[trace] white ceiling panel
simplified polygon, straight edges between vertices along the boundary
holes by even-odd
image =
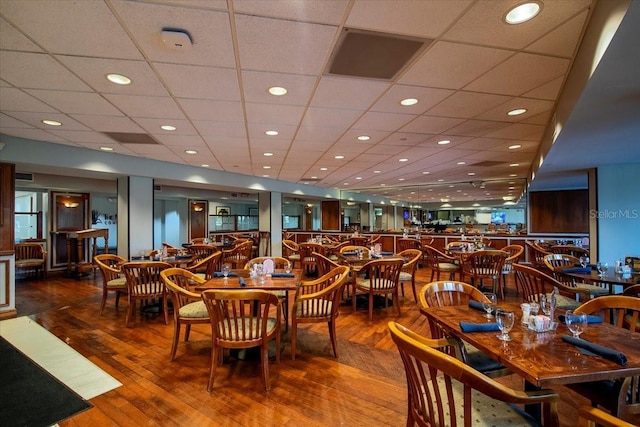
[[[158,63],[156,66],[161,79],[169,84],[172,95],[176,97],[189,98],[219,100],[236,101],[240,100],[240,96],[237,79],[237,73],[234,69],[224,68],[218,68],[172,64],[164,63]]]
[[[178,102],[190,119],[196,121],[203,121],[212,120],[220,122],[244,122],[244,115],[241,102],[233,101],[217,101],[194,99],[184,99],[180,98]]]
[[[0,87],[0,108],[4,111],[26,111],[48,113],[57,112],[59,111],[37,99],[25,92],[15,88],[4,86],[6,87]]]
[[[31,95],[60,111],[64,111],[70,114],[83,114],[113,116],[121,116],[125,115],[98,94],[85,92],[64,92],[52,90],[44,90],[35,89],[26,91]]]
[[[296,21],[319,23],[337,25],[342,21],[344,14],[349,2],[345,0],[319,1],[310,2],[297,0],[281,1],[247,0],[234,0],[234,11],[238,13],[252,15],[258,15]]]
[[[422,116],[417,118],[401,129],[402,132],[436,134],[444,132],[458,125],[464,121],[463,119],[442,117],[426,116]]]
[[[140,118],[136,118],[135,122],[139,124],[147,133],[157,135],[166,135],[170,137],[172,136],[195,135],[196,131],[189,121],[182,119],[166,119]],[[163,130],[160,126],[174,126],[176,129],[172,131]]]
[[[73,91],[88,91],[91,89],[52,58],[49,55],[37,53],[28,53],[9,51],[0,51],[0,74],[4,80],[13,85],[24,88],[31,88],[60,90],[60,88]]]
[[[247,102],[264,103],[270,103],[273,105],[307,105],[317,80],[316,76],[299,75],[280,73],[272,73],[243,70],[242,75],[242,82],[244,90],[244,98]],[[276,96],[269,94],[268,89],[273,86],[286,88],[288,93],[284,96]]]
[[[155,118],[178,119],[184,119],[184,116],[174,100],[169,97],[138,96],[114,94],[107,94],[105,97],[128,116],[138,118]]]
[[[486,93],[469,92],[465,91],[459,91],[446,99],[434,107],[428,110],[427,114],[431,116],[453,117],[462,118],[473,118],[488,110],[504,104],[511,99],[511,97]]]
[[[0,114],[0,127],[5,128],[14,128],[31,129],[35,127],[5,114]]]
[[[304,112],[304,107],[301,106],[285,105],[259,104],[255,103],[246,103],[247,120],[251,123],[256,124],[271,124],[274,130],[278,130],[277,123],[294,126],[299,123]]]
[[[144,133],[143,129],[129,117],[104,116],[86,115],[71,115],[74,119],[97,132],[121,132]]]
[[[7,50],[17,50],[25,52],[42,52],[42,49],[26,37],[7,21],[1,18],[0,19],[0,49]],[[0,13],[4,8],[0,5]]]

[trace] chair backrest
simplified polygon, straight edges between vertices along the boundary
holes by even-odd
[[[238,262],[242,262],[242,265],[251,258],[252,246],[252,241],[247,240],[238,244],[231,249],[227,251],[223,252],[223,261],[232,260]]]
[[[322,276],[326,274],[335,268],[341,265],[333,261],[326,256],[315,252],[311,253],[316,259],[318,271],[318,276]]]
[[[573,288],[576,292],[570,292],[569,288],[565,285],[549,275],[532,267],[520,264],[514,264],[513,268],[515,272],[515,279],[523,294],[523,301],[528,302],[540,302],[540,295],[549,293],[553,291],[554,287],[558,288],[560,294],[570,298],[575,299],[576,295],[581,293],[586,300],[590,298],[588,289],[581,290],[577,288]]]
[[[362,270],[366,270],[368,272],[369,280],[369,288],[373,291],[379,291],[390,290],[399,285],[399,276],[405,260],[398,258],[392,258],[390,259],[378,259],[370,261],[362,267]]]
[[[612,415],[601,409],[585,405],[579,408],[578,415],[577,427],[593,427],[597,426],[604,427],[637,427],[637,425],[632,424]]]
[[[178,254],[179,253],[179,249],[174,247],[163,247],[163,249],[161,250],[153,249],[155,250],[150,251],[149,256],[152,258],[158,257],[162,255],[162,251],[163,253],[166,248],[167,255],[170,256],[174,256]]]
[[[302,267],[304,271],[305,275],[309,276],[318,275],[317,266],[317,262],[315,257],[313,254],[314,252],[326,255],[328,249],[322,245],[315,243],[301,243],[299,246],[300,259]]]
[[[261,254],[262,252],[263,256],[267,256],[270,254],[270,250],[271,232],[269,231],[259,231],[258,234],[258,240],[257,244],[259,252],[262,248]]]
[[[502,273],[503,265],[508,255],[506,252],[498,250],[480,250],[470,254],[462,265],[464,274],[480,275],[488,277],[499,277]]]
[[[126,259],[117,255],[113,254],[103,254],[94,256],[94,261],[100,269],[103,279],[103,285],[106,285],[110,281],[119,278],[121,273],[121,267],[126,261]]]
[[[296,291],[295,301],[296,318],[329,316],[337,314],[342,294],[342,289],[349,279],[349,274],[350,268],[347,266],[336,266],[326,273],[316,279],[307,281],[302,281]]]
[[[267,256],[262,257],[257,257],[250,260],[243,266],[245,270],[251,269],[251,266],[255,264],[262,264],[265,260],[269,259],[273,260],[275,269],[284,269],[289,264],[289,260],[283,257],[275,256],[271,257]]]
[[[467,245],[467,242],[459,241],[455,241],[447,243],[445,248],[448,250],[455,248],[459,248]]]
[[[224,345],[249,347],[258,345],[266,334],[269,326],[269,312],[272,306],[278,306],[278,298],[272,293],[261,290],[207,290],[202,292],[201,296],[208,310],[214,332],[214,339],[220,344]],[[276,309],[278,323],[281,311]]]
[[[393,341],[397,347],[405,369],[408,392],[408,416],[407,425],[434,426],[468,426],[484,424],[482,420],[476,421],[475,417],[481,414],[492,420],[493,425],[507,425],[516,421],[512,419],[508,422],[504,417],[515,417],[515,413],[503,413],[509,408],[497,401],[521,403],[532,397],[523,396],[522,392],[508,388],[459,360],[439,350],[451,344],[447,339],[429,339],[417,334],[394,322],[389,322],[388,327]],[[560,398],[556,393],[545,390],[544,398],[538,400],[549,404],[547,413],[557,423],[557,402]],[[472,391],[477,390],[480,394]]]
[[[577,246],[571,245],[555,245],[551,247],[551,251],[556,254],[564,254],[573,256],[577,258],[584,257],[589,257],[589,250]]]
[[[640,325],[638,322],[640,319],[640,298],[631,296],[617,295],[607,295],[589,300],[576,309],[575,312],[589,314],[598,315],[603,318],[603,321],[621,328],[629,329],[633,332],[640,332]]]
[[[355,246],[366,246],[368,241],[368,238],[364,236],[360,236],[358,237],[351,237],[350,240],[351,244]]]
[[[637,285],[632,285],[628,287],[626,287],[623,291],[623,295],[627,296],[640,297],[640,284],[635,284]]]
[[[450,258],[446,255],[435,248],[429,245],[424,245],[423,249],[425,257],[428,267],[435,270],[439,270],[439,264],[444,260]]]
[[[160,275],[163,280],[172,300],[174,311],[174,317],[176,317],[180,308],[192,302],[201,298],[200,292],[197,292],[193,289],[198,285],[204,283],[205,280],[199,277],[190,271],[180,268],[169,268],[160,272]]]
[[[550,270],[556,272],[561,272],[565,269],[574,267],[575,265],[579,263],[579,259],[571,255],[556,253],[544,255],[543,260],[546,267]]]
[[[474,286],[463,282],[453,281],[438,281],[429,283],[423,286],[420,292],[419,297],[420,303],[423,308],[433,307],[452,306],[468,305],[469,301],[472,300],[481,302],[487,300],[481,291]]]
[[[423,253],[421,249],[406,249],[396,254],[399,257],[403,258],[405,261],[402,268],[402,271],[410,274],[413,276],[417,268],[419,260],[422,258]]]
[[[381,239],[381,235],[379,234],[374,234],[369,237],[368,242],[369,245],[372,245],[376,243]]]
[[[200,237],[198,238],[192,238],[191,241],[192,244],[204,244],[208,239],[204,237]]]
[[[503,267],[503,273],[509,273],[512,269],[512,265],[518,262],[520,258],[524,251],[524,247],[520,245],[514,245],[509,245],[502,248],[501,250],[507,253],[508,257],[505,260]]]
[[[370,248],[363,246],[347,244],[340,247],[339,250],[340,254],[352,252],[359,250],[364,254],[368,256],[370,255]]]
[[[133,297],[160,296],[165,294],[165,287],[164,282],[160,275],[162,271],[172,267],[168,264],[163,262],[128,262],[123,264],[121,268],[126,278],[129,295]]]
[[[283,256],[287,257],[293,254],[295,254],[299,252],[299,245],[295,242],[293,240],[285,239],[283,240],[282,241],[282,246]]]
[[[425,236],[424,235],[421,239],[421,245],[423,248],[426,244],[427,245],[431,246],[435,240],[433,237]]]
[[[185,269],[193,273],[204,273],[206,280],[213,278],[216,271],[219,271],[220,264],[223,253],[221,251],[217,251],[202,259],[195,263],[193,263]]]
[[[214,253],[218,252],[218,248],[214,245],[202,244],[193,244],[187,247],[188,253],[193,254],[192,263],[197,262],[209,256]]]
[[[396,240],[397,246],[397,252],[399,252],[403,251],[407,249],[422,249],[422,245],[420,240],[413,238],[400,238]]]
[[[533,242],[527,240],[525,243],[529,251],[529,259],[531,260],[531,264],[535,267],[545,269],[546,267],[544,263],[544,256],[545,256],[551,253],[544,250]]]
[[[15,260],[38,259],[44,260],[46,252],[41,244],[37,243],[15,243]]]

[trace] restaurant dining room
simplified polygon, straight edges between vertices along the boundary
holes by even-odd
[[[129,426],[133,425],[264,426],[640,426],[640,89],[640,0],[89,0],[0,0],[0,418],[6,426]]]

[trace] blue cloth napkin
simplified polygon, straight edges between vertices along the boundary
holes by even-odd
[[[377,259],[382,257],[382,255],[378,255],[372,252],[371,254],[370,252],[370,257],[373,258]]]
[[[345,256],[353,256],[357,255],[356,252],[342,252],[342,255]]]
[[[246,283],[243,277],[239,277],[239,281],[240,287],[245,287],[246,285]]]
[[[483,306],[483,303],[478,301],[472,300],[470,300],[468,306],[471,308],[482,311],[486,313],[486,312]],[[495,314],[495,310],[494,308],[491,312],[491,314]]]
[[[380,254],[384,256],[389,256],[394,254],[394,252],[388,251],[381,251]]]
[[[271,277],[274,278],[291,278],[295,277],[295,275],[294,273],[290,273],[274,272],[275,273],[271,273]]]
[[[616,350],[594,343],[592,343],[583,339],[572,337],[574,336],[563,335],[562,340],[576,346],[580,349],[585,350],[593,355],[601,356],[602,357],[624,366],[627,364],[627,359],[625,354]]]
[[[592,315],[587,315],[587,323],[590,324],[602,323],[602,319],[598,316]],[[559,315],[558,318],[559,322],[565,324],[566,322],[565,315]]]
[[[462,320],[459,324],[462,331],[465,332],[479,332],[498,331],[500,330],[497,323],[480,323],[462,322]]]
[[[223,273],[217,271],[213,273],[213,277],[216,278],[220,278],[224,277]],[[229,272],[228,277],[236,277],[238,276],[237,273],[233,272]]]
[[[590,267],[580,268],[582,267],[578,267],[576,268],[572,268],[564,269],[563,272],[565,273],[584,274],[589,274],[591,273],[591,269]]]
[[[187,254],[185,255],[175,255],[175,259],[187,259],[192,257],[192,255],[191,254]]]

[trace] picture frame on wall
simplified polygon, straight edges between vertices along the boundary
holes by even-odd
[[[227,206],[218,206],[216,209],[216,215],[220,215],[224,216],[226,215],[230,215],[230,208]]]

